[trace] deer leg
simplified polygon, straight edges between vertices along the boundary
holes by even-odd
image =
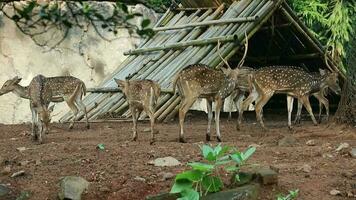
[[[294,124],[298,124],[296,123],[300,124],[301,116],[302,107],[302,103],[298,98],[298,103],[297,112],[294,122]]]
[[[81,110],[85,113],[84,114],[86,122],[86,128],[89,129],[90,127],[88,120],[86,107],[82,100],[80,96],[77,96],[76,101],[77,107],[81,108],[79,109]]]
[[[239,115],[236,128],[238,130],[240,130],[241,124],[242,124],[243,112],[248,109],[248,107],[252,102],[256,100],[259,95],[258,94],[256,90],[257,89],[253,89],[253,90],[245,100],[243,101],[239,111]]]
[[[217,141],[220,142],[221,142],[221,137],[219,125],[220,112],[222,104],[222,100],[223,99],[219,98],[214,102],[216,102],[215,107],[215,119],[216,127]]]
[[[74,125],[74,123],[77,117],[78,112],[78,108],[77,107],[74,103],[72,99],[67,99],[66,102],[69,107],[73,113],[73,117],[71,122],[69,126],[69,129],[72,129]]]
[[[317,125],[317,122],[314,116],[312,109],[310,105],[309,98],[308,96],[304,96],[300,98],[302,99],[301,100],[304,106],[307,110],[311,117],[314,124],[315,125]]]
[[[329,115],[329,104],[328,99],[327,99],[322,95],[319,93],[315,93],[317,94],[313,94],[319,101],[319,110],[318,123],[321,123],[321,115],[323,107],[323,104],[326,110],[326,121],[328,121]]]
[[[33,140],[37,140],[37,133],[38,129],[37,125],[38,121],[38,114],[34,107],[33,108],[32,103],[30,103],[30,107],[32,116],[32,134],[31,132],[32,138]]]
[[[243,101],[245,97],[242,93],[239,93],[238,96],[237,101],[236,99],[235,103],[238,113],[240,113],[240,109],[241,111],[243,105]],[[242,117],[241,121],[243,121],[243,116],[240,117]]]
[[[133,107],[131,109],[131,113],[133,121],[133,132],[132,141],[136,141],[137,139],[137,122],[139,115],[139,110],[138,112],[137,108]]]
[[[273,95],[273,93],[268,93],[270,94],[263,93],[265,94],[259,94],[259,96],[257,100],[256,101],[256,105],[255,109],[257,121],[260,123],[261,127],[265,130],[267,130],[264,124],[262,117],[263,108],[264,106]]]
[[[288,118],[288,125],[289,129],[292,129],[291,121],[291,117],[293,109],[293,106],[294,98],[288,95],[287,96],[287,102]]]
[[[145,111],[149,117],[150,118],[151,134],[151,139],[150,144],[152,145],[155,141],[154,133],[155,135],[154,125],[155,121],[154,112],[152,109],[152,107],[148,107],[147,109],[145,109]],[[147,108],[146,107],[146,106],[143,107]]]
[[[179,142],[184,143],[186,142],[184,138],[184,122],[185,116],[191,106],[194,102],[196,98],[192,98],[192,97],[187,98],[183,97],[182,100],[181,105],[179,111],[179,121],[180,127]]]
[[[211,101],[207,99],[207,103],[208,119],[208,126],[206,136],[206,141],[210,141],[211,131],[211,122],[213,117],[212,106],[212,101]]]

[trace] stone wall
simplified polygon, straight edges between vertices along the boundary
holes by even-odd
[[[36,74],[41,74],[48,76],[71,75],[79,78],[85,82],[88,87],[93,87],[100,83],[102,79],[116,69],[121,62],[125,59],[124,52],[135,47],[141,40],[130,36],[127,30],[120,30],[115,38],[110,42],[103,40],[90,27],[86,33],[82,34],[82,30],[72,30],[68,38],[57,48],[50,50],[38,46],[27,36],[20,32],[12,21],[0,15],[0,86],[7,80],[16,76],[22,77],[21,85],[26,86]],[[20,98],[11,92],[0,97],[0,123],[16,123],[27,122],[31,120],[29,101]],[[141,5],[137,5],[134,9],[143,13],[145,19],[149,17],[153,22],[157,20],[158,16]],[[55,106],[53,121],[58,120],[61,114],[64,114],[68,109],[65,103],[60,103]],[[140,18],[135,20],[139,25]]]

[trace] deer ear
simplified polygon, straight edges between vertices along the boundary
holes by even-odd
[[[222,67],[220,68],[225,75],[229,75],[231,73],[231,69],[230,68],[226,68]]]
[[[319,68],[320,75],[324,76],[325,74],[326,76],[326,70],[322,69]]]
[[[49,110],[48,108],[49,113],[52,113],[54,109],[55,105],[53,105],[49,107]]]
[[[18,77],[19,76],[15,76],[12,80],[16,85],[18,83],[23,79]]]
[[[119,88],[124,88],[125,86],[125,81],[123,80],[115,79],[114,77],[114,79],[117,84]]]

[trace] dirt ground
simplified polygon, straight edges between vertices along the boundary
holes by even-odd
[[[85,123],[77,124],[72,131],[67,129],[68,124],[52,124],[51,134],[45,136],[44,144],[36,145],[30,139],[30,124],[14,125],[0,125],[0,168],[1,172],[7,166],[11,166],[11,173],[0,173],[0,184],[8,184],[15,192],[30,191],[32,200],[57,199],[60,177],[74,175],[82,176],[91,183],[89,189],[83,196],[83,200],[101,200],[105,199],[122,200],[140,200],[151,194],[169,190],[174,179],[162,180],[162,172],[170,172],[175,174],[187,168],[185,164],[190,161],[201,161],[198,145],[204,144],[207,119],[204,113],[195,113],[187,117],[186,124],[186,138],[189,143],[183,144],[177,143],[178,131],[178,121],[158,124],[157,142],[153,145],[149,145],[150,133],[142,131],[150,126],[148,122],[140,122],[139,127],[139,137],[137,142],[130,142],[132,122],[100,123],[91,123],[91,130],[85,130]],[[228,121],[226,117],[221,118],[221,127],[223,144],[234,146],[242,150],[246,149],[250,144],[258,144],[257,150],[249,162],[265,166],[272,166],[279,169],[279,185],[264,187],[261,192],[261,200],[276,199],[276,195],[294,189],[300,189],[299,200],[324,200],[355,199],[355,197],[347,197],[347,192],[351,192],[356,195],[356,160],[345,153],[339,153],[334,150],[342,143],[349,143],[351,147],[356,147],[356,128],[323,123],[318,126],[312,126],[309,117],[291,131],[287,129],[285,114],[279,115],[266,114],[266,125],[270,128],[268,132],[264,132],[255,123],[254,115],[249,113],[241,131],[235,131],[235,121]],[[151,160],[172,155],[184,165],[175,167],[156,167],[147,163]],[[284,147],[278,146],[278,141],[285,136],[292,135],[298,140],[294,147]],[[10,178],[10,174],[25,169],[25,176]],[[306,173],[299,169],[306,164],[311,165],[311,173]],[[328,193],[333,189],[341,190],[342,196],[333,196]],[[105,144],[105,151],[100,151],[95,147],[100,143]],[[316,146],[309,146],[305,143],[311,139],[315,140]],[[19,147],[30,148],[22,152],[15,149]],[[144,181],[134,179],[140,176]],[[210,143],[216,145],[215,141]]]

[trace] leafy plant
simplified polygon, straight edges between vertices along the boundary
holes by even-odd
[[[170,193],[180,193],[182,197],[178,200],[199,200],[200,197],[210,192],[217,192],[221,190],[224,186],[221,176],[222,172],[227,173],[235,174],[234,177],[237,181],[241,180],[238,174],[240,167],[244,165],[248,159],[255,151],[255,147],[251,147],[244,152],[240,152],[234,148],[227,146],[222,147],[219,143],[215,148],[208,145],[203,145],[201,148],[201,152],[206,162],[191,162],[186,164],[192,168],[192,169],[181,173],[176,175],[175,182],[171,189]]]
[[[292,200],[296,198],[298,194],[299,190],[297,189],[295,190],[293,190],[289,191],[289,194],[285,196],[281,195],[280,194],[277,198],[277,200]]]
[[[352,28],[352,24],[355,23],[356,17],[356,8],[355,3],[352,3],[352,1],[334,0],[299,0],[297,1],[289,0],[289,3],[299,16],[306,24],[314,35],[319,38],[323,45],[327,46],[331,46],[333,50],[332,55],[334,59],[341,62],[342,58],[346,56],[345,47],[354,33],[356,31]],[[344,66],[340,65],[341,70],[345,71]]]

